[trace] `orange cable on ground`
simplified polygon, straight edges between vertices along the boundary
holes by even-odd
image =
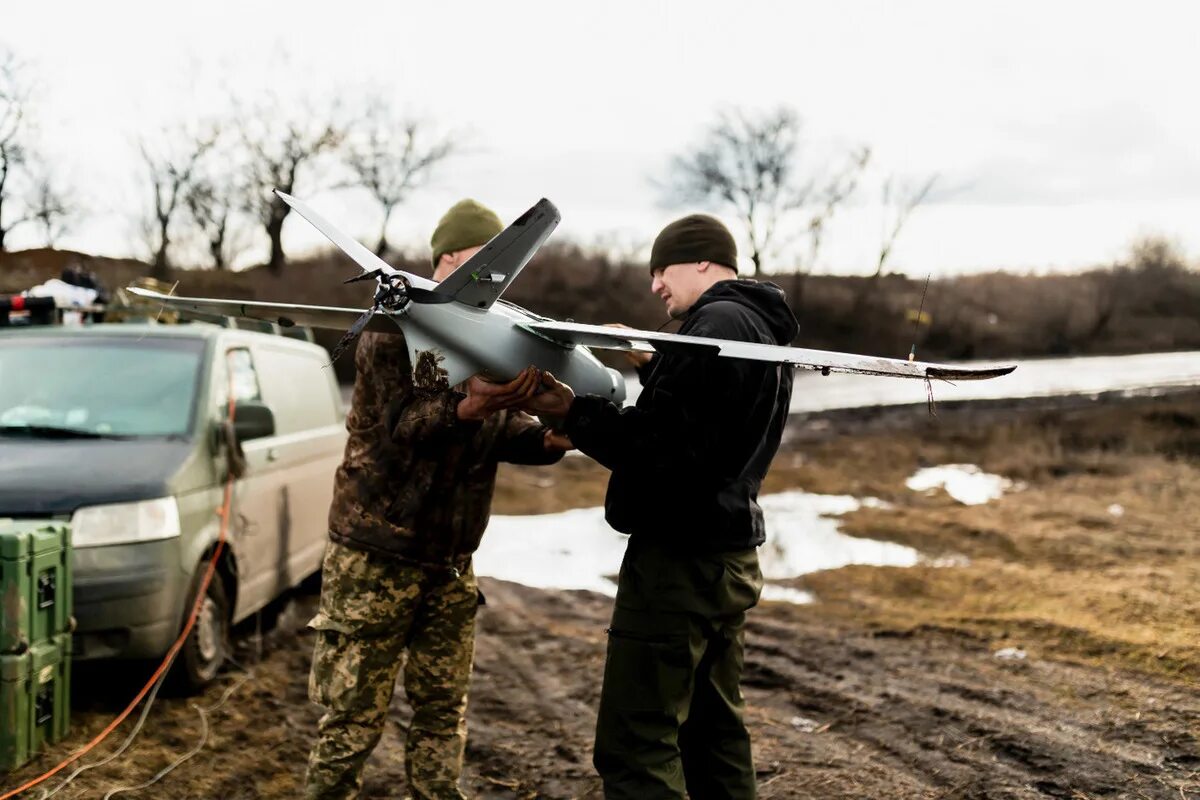
[[[220,520],[218,539],[212,557],[209,561],[190,614],[180,634],[166,654],[162,662],[132,701],[109,725],[81,749],[47,772],[0,796],[0,800],[8,800],[44,782],[88,753],[101,743],[128,717],[171,664],[192,630],[206,595],[207,589],[215,573],[216,565],[225,543],[232,502],[234,475],[230,473],[225,483],[222,507],[219,512]],[[229,423],[233,424],[235,409],[234,394],[230,386],[228,407]]]

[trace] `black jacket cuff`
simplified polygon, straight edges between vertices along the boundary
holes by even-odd
[[[604,406],[609,403],[607,399],[598,395],[583,395],[575,398],[570,407],[563,423],[564,432],[578,445],[577,439],[586,438],[591,431],[599,414]]]

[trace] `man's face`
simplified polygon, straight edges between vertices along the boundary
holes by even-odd
[[[443,254],[433,273],[433,280],[440,283],[471,257],[482,249],[482,245],[457,251]]]
[[[651,291],[663,300],[668,314],[673,318],[683,317],[703,292],[704,288],[701,283],[701,264],[695,263],[684,264],[673,264],[661,269],[657,269],[652,272],[652,280]]]

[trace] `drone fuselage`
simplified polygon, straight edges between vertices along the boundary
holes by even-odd
[[[496,380],[510,380],[530,364],[550,372],[582,394],[598,394],[620,404],[625,398],[625,380],[617,370],[605,367],[587,348],[560,343],[527,329],[526,325],[543,319],[501,300],[486,311],[458,303],[431,305],[411,303],[400,314],[380,314],[392,319],[403,330],[413,365],[417,365],[426,353],[432,353],[452,386],[475,374],[482,373]],[[386,331],[383,327],[372,326],[375,330]]]

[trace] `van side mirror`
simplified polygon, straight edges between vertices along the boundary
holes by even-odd
[[[274,435],[275,431],[275,423],[273,414],[268,406],[260,402],[245,401],[237,403],[234,414],[234,430],[238,441],[242,442]]]

